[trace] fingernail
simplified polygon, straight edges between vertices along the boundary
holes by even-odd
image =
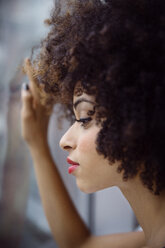
[[[29,86],[28,83],[25,82],[22,84],[22,88],[27,91],[29,90]]]

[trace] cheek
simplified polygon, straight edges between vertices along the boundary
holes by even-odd
[[[78,148],[79,152],[86,153],[93,152],[91,153],[96,152],[96,146],[95,142],[96,138],[96,133],[94,132],[89,132],[89,133],[82,135],[82,136],[79,141],[79,144]]]

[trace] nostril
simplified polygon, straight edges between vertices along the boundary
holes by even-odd
[[[72,148],[69,146],[64,146],[63,149],[68,150]]]

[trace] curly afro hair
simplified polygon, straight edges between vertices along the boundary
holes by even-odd
[[[44,85],[43,99],[45,104],[56,103],[62,103],[66,116],[72,118],[73,114],[72,107],[72,99],[75,86],[79,81],[85,92],[96,95],[96,104],[105,111],[98,111],[97,118],[100,121],[102,126],[96,141],[98,152],[108,159],[111,165],[114,161],[121,161],[118,171],[123,173],[123,179],[126,180],[139,174],[142,182],[145,186],[155,194],[158,194],[165,189],[165,157],[164,153],[165,145],[165,36],[165,0],[106,0],[108,1],[90,0],[60,1],[56,0],[55,5],[51,13],[50,19],[45,21],[50,27],[48,35],[40,44],[40,52],[33,59],[33,65],[35,69],[35,76],[38,80],[38,86]],[[107,117],[106,118],[101,122],[101,117]]]

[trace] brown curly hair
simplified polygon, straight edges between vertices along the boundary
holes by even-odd
[[[33,65],[35,69],[35,76],[38,80],[39,84],[43,84],[45,89],[44,98],[46,105],[55,102],[62,103],[65,113],[67,117],[73,117],[72,104],[72,99],[75,86],[78,81],[87,93],[96,95],[96,102],[104,111],[98,111],[97,118],[100,121],[102,116],[107,118],[101,123],[102,127],[99,133],[96,141],[97,145],[97,151],[112,163],[115,161],[121,161],[118,171],[123,173],[123,180],[134,177],[139,171],[141,180],[153,193],[158,194],[165,188],[165,157],[164,153],[165,145],[165,71],[164,67],[165,63],[165,0],[107,0],[103,1],[95,0],[88,0],[64,1],[56,0],[50,18],[46,23],[50,26],[50,30],[46,38],[41,42],[39,54],[33,58]]]

